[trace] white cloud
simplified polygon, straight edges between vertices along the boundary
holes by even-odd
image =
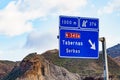
[[[98,10],[98,14],[100,15],[105,14],[110,14],[114,12],[115,11],[116,11],[120,12],[120,0],[110,0],[112,1],[108,2],[108,4],[102,8]]]
[[[25,4],[22,6],[26,6],[27,4],[28,8],[25,8],[29,11],[31,11],[36,10],[40,12],[41,13],[47,14],[47,15],[51,14],[52,10],[55,14],[56,13],[62,12],[62,13],[67,11],[68,12],[78,10],[78,8],[79,8],[86,5],[87,1],[85,0],[33,0],[35,1],[31,0],[25,0]]]
[[[36,32],[31,32],[28,36],[25,46],[25,48],[33,49],[40,50],[42,52],[47,50],[52,49],[58,48],[58,43],[57,34],[52,33],[50,32],[42,33],[38,31],[34,31]]]
[[[72,14],[72,15],[76,13],[79,13],[80,9],[87,4],[87,0],[33,0],[35,1],[31,0],[25,0],[24,4],[23,4],[21,8],[26,14],[26,12],[30,12],[32,14],[34,11],[34,14],[37,14],[31,18],[40,17],[41,14],[41,17],[45,17],[51,15],[55,16],[66,14],[64,15],[68,14],[66,15]],[[38,30],[36,30],[32,32],[28,35],[27,41],[25,45],[25,47],[39,49],[41,51],[50,50],[48,49],[58,48],[58,38],[57,40],[58,30],[57,32],[58,28],[58,25],[53,22],[52,23],[48,22],[50,23],[49,27],[46,28],[46,25],[45,27]],[[25,7],[27,8],[23,10],[22,8]],[[57,27],[53,27],[53,26],[57,26]],[[44,30],[45,28],[45,32]]]
[[[80,9],[86,5],[87,4],[87,0],[16,0],[18,1],[14,0],[15,1],[11,1],[5,8],[0,10],[0,35],[3,34],[1,35],[13,36],[20,35],[26,32],[32,31],[28,36],[25,46],[29,48],[27,50],[29,50],[28,52],[40,50],[42,52],[49,49],[58,48],[58,38],[57,40],[58,30],[58,21],[54,22],[53,21],[52,19],[48,19],[51,21],[49,23],[46,19],[46,24],[42,23],[39,28],[39,30],[34,29],[32,22],[33,21],[36,19],[40,19],[42,18],[47,19],[47,17],[55,17],[59,15],[64,15],[62,14],[68,15],[72,14],[80,13]],[[18,55],[13,53],[19,53],[21,52],[19,51],[23,51],[21,55],[20,53],[19,56],[18,57],[25,55],[26,50],[25,51],[20,49],[16,48],[18,50],[11,50],[11,52],[4,51],[5,54],[2,55],[3,58],[7,58],[12,59],[13,57],[13,56],[9,55],[10,53],[15,55],[14,56]],[[22,48],[22,49],[26,49],[26,48]],[[57,27],[55,27],[56,25]],[[36,28],[38,29],[38,27]]]
[[[32,23],[27,21],[31,20],[36,19],[36,18],[45,17],[49,15],[56,14],[62,14],[67,13],[68,15],[68,13],[72,14],[73,13],[77,13],[75,12],[79,9],[78,8],[85,6],[87,2],[86,0],[19,0],[16,2],[17,1],[12,1],[2,10],[0,10],[0,34],[2,34],[10,36],[20,35],[21,34],[32,30],[32,26],[34,25],[30,24]]]
[[[0,51],[0,55],[4,52]]]
[[[9,3],[9,4],[4,10],[0,10],[0,34],[4,34],[9,36],[13,36],[23,34],[21,33],[27,32],[32,30],[32,25],[28,22],[27,21],[24,17],[25,17],[25,15],[19,11],[18,11],[17,7],[14,2],[13,2]]]

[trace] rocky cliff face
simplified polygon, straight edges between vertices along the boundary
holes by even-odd
[[[27,56],[21,61],[18,63],[13,63],[16,64],[10,73],[6,72],[6,71],[9,69],[5,70],[7,69],[3,66],[0,67],[0,72],[5,72],[7,75],[3,78],[1,79],[0,77],[0,80],[83,80],[86,76],[90,76],[95,77],[95,80],[100,74],[100,77],[103,73],[103,56],[101,53],[99,59],[95,60],[91,59],[73,59],[59,58],[59,51],[56,49],[52,50],[51,50],[44,52],[46,53],[41,54],[41,55],[36,53],[32,53]],[[113,75],[115,77],[119,77],[120,71],[120,67],[114,60],[114,59],[108,56],[108,61],[109,71],[110,75]],[[9,62],[7,62],[7,63],[3,61],[2,64],[5,63],[7,67]],[[119,60],[119,57],[115,58],[118,60]],[[115,80],[120,80],[120,79],[112,79]],[[79,75],[77,74],[74,73],[79,73]],[[80,74],[81,76],[81,77],[79,76]],[[0,64],[1,66],[1,61]],[[87,80],[89,80],[88,78]]]
[[[120,66],[120,56],[116,57],[114,59]]]
[[[109,54],[120,66],[120,44],[118,44],[114,46],[107,49],[108,56]]]
[[[87,76],[96,77],[94,76],[98,77],[103,75],[103,69],[104,71],[103,67],[104,69],[103,64],[104,66],[103,61],[103,57],[102,53],[100,54],[98,59],[82,59],[78,58],[80,59],[61,58],[59,56],[59,51],[57,50],[50,50],[48,51],[47,51],[43,54],[41,55],[44,56],[49,62],[50,60],[53,64],[64,67],[65,68],[71,72],[77,73],[81,74],[79,75],[84,78],[85,77]],[[120,71],[120,67],[115,61],[112,57],[108,56],[108,61],[109,71],[109,75],[114,75],[115,78],[115,76],[119,77]],[[120,79],[112,79],[115,80],[120,80]]]
[[[48,61],[42,56],[35,53],[31,53],[33,54],[30,54],[24,58],[20,64],[14,67],[12,71],[3,79],[1,80],[81,80],[79,75],[74,73],[72,73],[66,70],[65,68],[57,66],[53,64]]]
[[[4,77],[6,74],[10,72],[16,63],[17,62],[7,61],[0,61],[0,79]]]

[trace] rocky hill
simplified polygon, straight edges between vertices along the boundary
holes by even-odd
[[[79,75],[74,73],[69,72],[68,70],[62,67],[57,66],[51,63],[42,56],[38,54],[34,53],[33,53],[31,54],[30,54],[23,59],[19,65],[14,67],[10,73],[5,77],[1,80],[81,80]]]
[[[114,46],[107,49],[107,52],[109,56],[111,56],[120,66],[120,44],[118,44]]]
[[[103,60],[102,56],[103,56],[101,53],[99,59],[73,59],[59,58],[59,51],[56,49],[53,50],[50,50],[45,52],[42,54],[32,53],[27,56],[20,62],[14,63],[13,61],[12,67],[11,67],[9,72],[6,72],[7,75],[4,78],[0,79],[1,80],[83,80],[86,76],[99,77],[103,75]],[[120,76],[120,66],[115,62],[113,58],[108,56],[109,74],[115,77],[118,76]],[[116,80],[120,80],[118,79],[113,79]],[[3,70],[2,68],[1,70]]]
[[[113,58],[120,56],[120,44],[118,44],[114,46],[107,49],[107,51],[108,55],[109,55]]]
[[[114,59],[120,66],[120,56],[116,57]]]
[[[102,56],[104,55],[100,54],[99,59],[95,60],[97,59],[73,59],[59,58],[58,51],[59,50],[51,50],[49,51],[48,51],[43,54],[42,54],[47,60],[52,62],[53,64],[64,67],[70,71],[76,73],[78,73],[83,76],[86,75],[84,76],[88,76],[95,75],[93,76],[98,75],[102,75],[103,73],[103,58]],[[120,65],[119,67],[118,63],[115,62],[113,58],[112,60],[112,58],[108,56],[109,74],[110,73],[112,75],[120,75]]]
[[[0,61],[0,79],[6,75],[8,74],[6,73],[9,73],[15,65],[16,63],[17,62],[7,61]]]

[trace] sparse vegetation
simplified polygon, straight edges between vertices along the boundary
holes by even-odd
[[[103,75],[103,57],[101,56],[103,56],[101,53],[99,59],[95,60],[96,59],[73,59],[59,58],[58,55],[59,57],[58,53],[51,54],[47,53],[43,54],[43,57],[44,55],[46,59],[51,61],[53,64],[64,67],[70,71],[71,72],[75,73],[79,73],[81,75],[88,75],[86,76],[94,75],[92,76],[96,75],[100,75],[99,76]],[[117,64],[112,58],[108,56],[109,66],[109,70],[110,74],[112,74],[119,75],[120,73],[120,66],[118,65]]]
[[[34,61],[36,58],[39,59],[44,58],[51,63],[52,63],[59,66],[66,68],[68,70],[73,73],[77,73],[83,77],[84,79],[86,76],[97,77],[99,76],[100,78],[103,74],[103,56],[104,55],[100,54],[99,59],[75,59],[59,58],[59,55],[58,50],[54,50],[56,51],[48,51],[41,55],[34,53],[30,54],[23,59],[23,62],[28,60],[32,60],[34,63]],[[117,78],[116,80],[119,78],[120,80],[120,67],[117,62],[115,62],[113,58],[108,56],[109,73],[109,74],[111,78]],[[10,72],[9,70],[6,74],[8,75],[2,80],[14,80],[18,77],[20,77],[20,75],[24,74],[24,71],[22,71],[21,72],[20,67],[15,66],[17,67]],[[16,62],[7,61],[0,61],[1,64],[4,64],[4,66],[6,65],[10,67],[12,66],[13,67],[16,63]],[[3,69],[7,70],[7,69],[3,67],[2,71]],[[35,59],[32,57],[36,57]],[[26,69],[25,69],[26,71],[28,70]],[[18,63],[19,63],[21,62],[17,62]],[[0,79],[1,80],[1,77]]]

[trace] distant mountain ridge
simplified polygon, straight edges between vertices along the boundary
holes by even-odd
[[[103,62],[103,58],[102,56],[104,55],[100,54],[99,59],[78,59],[80,58],[76,59],[71,59],[63,58],[59,58],[58,50],[54,51],[56,50],[51,50],[49,51],[48,51],[41,55],[44,56],[49,62],[50,60],[53,64],[64,67],[70,71],[76,73],[78,73],[82,75],[88,75],[86,76],[91,75],[97,75],[95,74],[100,75],[104,74],[103,73],[103,64],[104,66]],[[112,60],[112,58],[108,56],[109,73],[113,75],[116,74],[116,75],[120,75],[120,65],[119,67],[118,63],[115,62],[113,58]]]
[[[120,44],[118,44],[114,46],[107,49],[107,51],[108,55],[112,57],[113,58],[120,56]]]
[[[99,59],[76,59],[60,58],[59,55],[59,51],[56,49],[52,49],[54,50],[49,50],[41,54],[33,53],[27,55],[23,60],[18,62],[6,61],[0,61],[0,80],[84,80],[80,78],[84,78],[86,76],[91,76],[95,77],[102,76],[103,74],[103,54],[101,54],[99,55]],[[120,44],[118,44],[112,47],[107,49],[108,57],[109,75],[118,76],[120,76]],[[115,80],[120,80],[120,79],[112,79]]]
[[[83,78],[86,76],[99,77],[102,75],[103,75],[103,68],[102,57],[101,53],[99,59],[73,59],[59,58],[59,51],[56,49],[53,50],[49,50],[45,52],[42,54],[32,53],[26,56],[21,62],[16,65],[14,65],[14,68],[2,79],[0,79],[1,80],[84,80],[80,78]],[[120,67],[112,58],[108,56],[109,74],[112,75],[117,76],[115,75],[120,75]]]

